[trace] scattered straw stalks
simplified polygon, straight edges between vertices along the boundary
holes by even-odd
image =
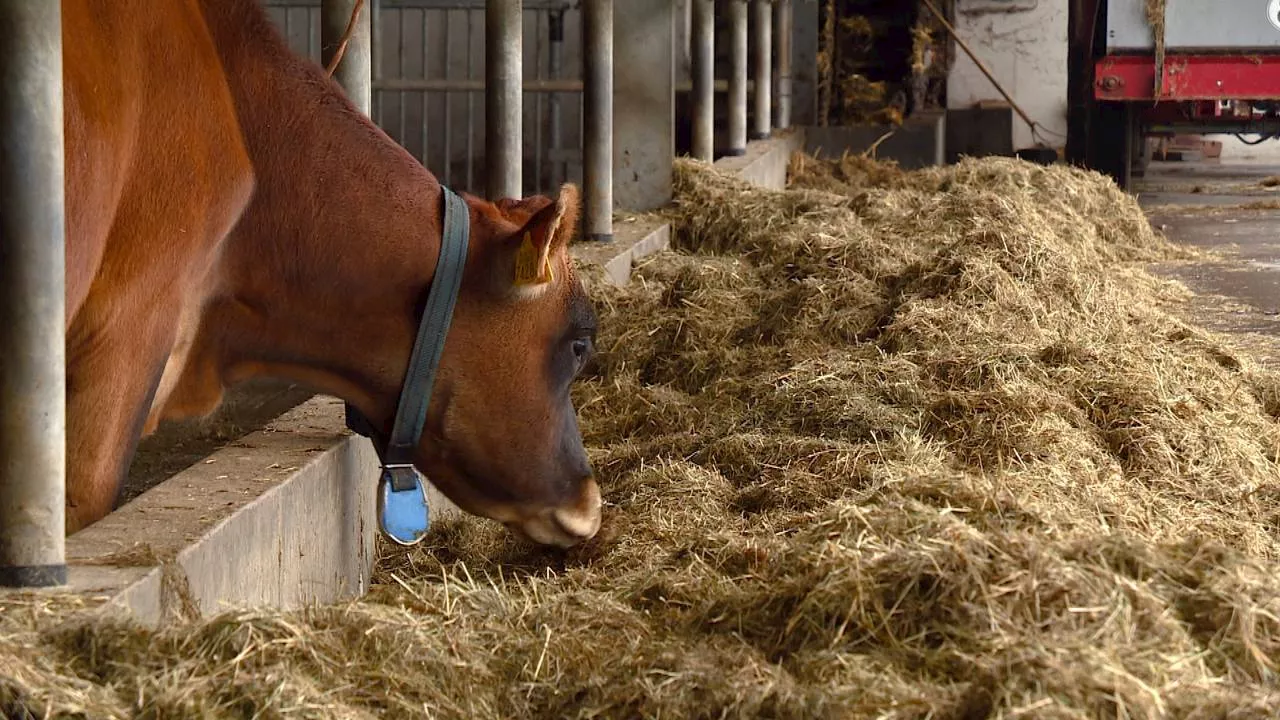
[[[1166,47],[1165,27],[1166,23],[1166,0],[1145,0],[1144,5],[1145,14],[1152,32],[1154,49],[1154,62],[1156,70],[1155,76],[1154,93],[1156,97],[1161,97],[1163,93],[1163,81]]]
[[[442,524],[423,548],[387,552],[369,597],[359,603],[286,614],[237,612],[156,631],[7,610],[0,625],[0,701],[50,715],[104,717],[409,717],[1270,718],[1280,705],[1276,663],[1280,653],[1280,465],[1280,379],[1169,312],[1187,293],[1142,271],[1142,263],[1190,255],[1153,232],[1132,199],[1096,173],[993,158],[909,173],[845,158],[848,168],[802,160],[793,190],[753,188],[693,162],[678,162],[673,252],[643,264],[632,287],[596,289],[602,321],[599,356],[575,394],[608,504],[605,528],[593,543],[567,554],[530,550],[490,523],[470,518]]]

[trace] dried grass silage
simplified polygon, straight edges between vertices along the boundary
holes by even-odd
[[[460,717],[1264,718],[1280,707],[1274,664],[1280,651],[1278,427],[1280,380],[1161,307],[1185,297],[1180,287],[1145,274],[1136,263],[1187,255],[1152,232],[1134,202],[1095,173],[986,158],[847,186],[845,192],[757,190],[684,160],[677,165],[676,252],[646,263],[629,289],[597,288],[604,331],[595,370],[575,392],[610,510],[600,540],[567,555],[532,551],[474,518],[445,524],[425,548],[390,553],[366,602],[293,614],[233,613],[196,625],[145,632],[119,624],[58,623],[8,608],[0,632],[0,696],[99,717]]]

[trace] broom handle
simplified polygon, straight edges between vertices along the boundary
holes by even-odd
[[[923,4],[929,9],[942,24],[949,34],[960,46],[980,70],[1008,102],[1011,106],[1034,132],[1036,125],[992,75],[985,65],[959,36],[957,32],[930,0],[922,0]]]

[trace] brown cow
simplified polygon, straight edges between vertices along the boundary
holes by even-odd
[[[441,240],[441,188],[431,173],[355,108],[316,64],[294,55],[256,0],[64,0],[68,231],[68,529],[71,533],[101,518],[112,508],[138,439],[164,419],[208,414],[231,383],[262,375],[289,379],[350,402],[383,433],[389,431]],[[583,445],[568,390],[593,348],[595,316],[569,261],[567,241],[576,228],[580,202],[575,188],[566,185],[555,199],[540,196],[492,203],[466,195],[472,231],[465,272],[415,463],[454,503],[540,543],[569,546],[594,536],[600,521],[600,496]],[[524,237],[549,250],[553,279],[532,287],[514,284],[514,258]]]

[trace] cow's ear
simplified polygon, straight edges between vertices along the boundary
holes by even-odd
[[[516,289],[526,291],[549,286],[557,280],[557,268],[561,267],[564,254],[571,238],[576,231],[580,212],[580,193],[575,184],[567,183],[562,185],[555,200],[531,216],[512,239],[512,255],[510,285]]]

